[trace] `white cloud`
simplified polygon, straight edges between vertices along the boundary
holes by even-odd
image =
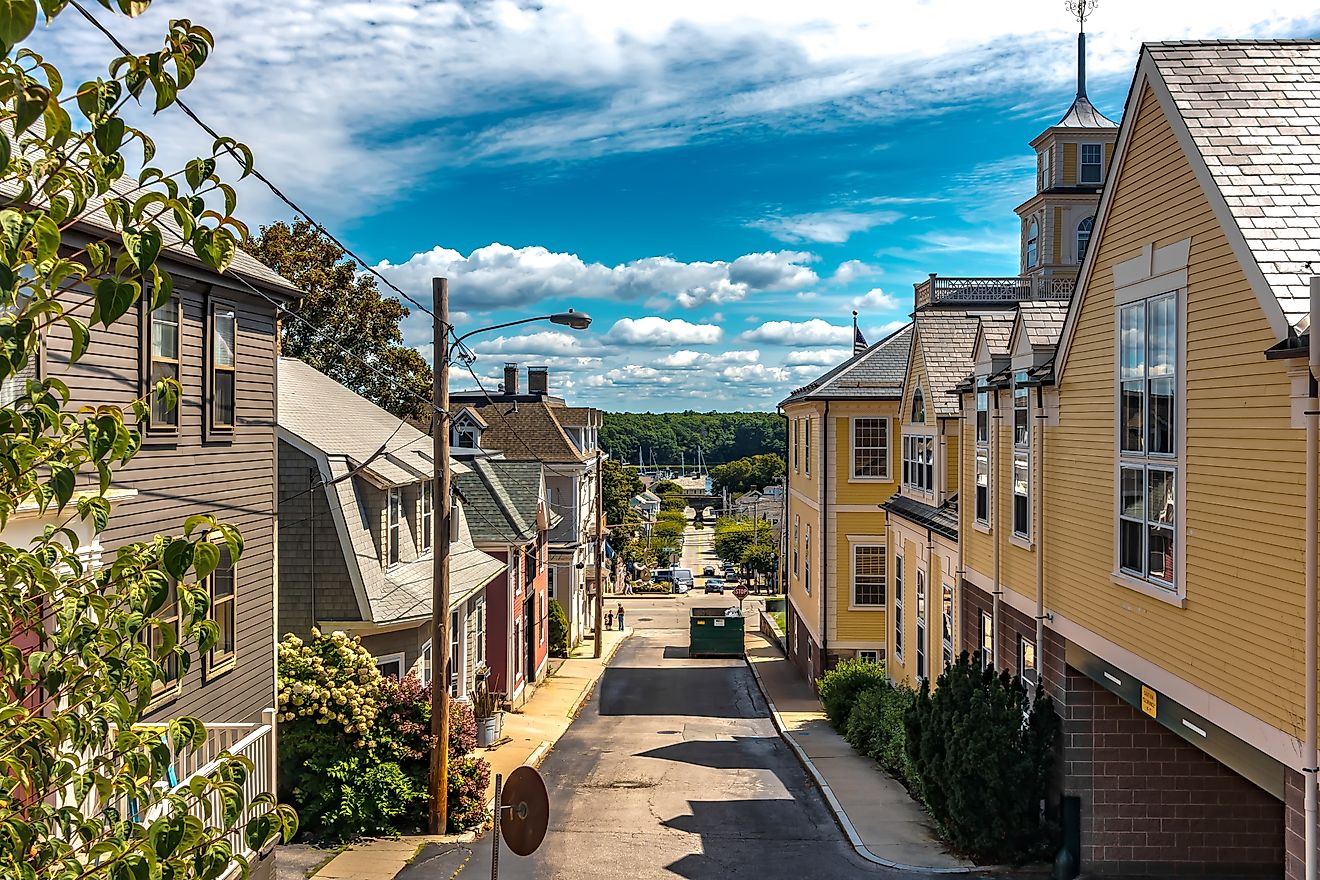
[[[849,259],[840,264],[831,278],[832,282],[839,284],[847,284],[855,280],[880,274],[880,268],[857,259]]]
[[[839,363],[851,356],[853,352],[849,349],[839,348],[821,348],[817,349],[794,350],[788,353],[784,360],[785,365],[790,366],[812,365],[819,366],[831,365]]]
[[[605,337],[608,341],[618,344],[636,346],[657,346],[716,344],[722,340],[723,332],[719,326],[711,324],[695,324],[679,319],[667,319],[656,316],[637,318],[624,318],[617,321]]]
[[[555,252],[541,246],[515,247],[495,243],[476,249],[466,256],[455,250],[439,246],[394,265],[386,260],[375,267],[397,284],[421,298],[429,297],[432,277],[449,277],[451,301],[471,310],[486,310],[552,300],[566,304],[590,299],[643,300],[649,305],[678,304],[686,308],[737,301],[754,292],[788,290],[815,283],[819,276],[807,265],[817,257],[803,251],[782,251],[745,254],[731,261],[682,262],[667,256],[648,257],[612,266],[583,260],[576,254]]]
[[[746,331],[739,336],[739,340],[784,345],[827,345],[852,342],[852,330],[850,326],[836,326],[816,317],[803,322],[783,321],[767,322],[752,330]]]
[[[880,288],[874,288],[867,293],[852,300],[852,307],[857,310],[879,310],[888,311],[899,307],[898,301],[892,296],[886,293]]]
[[[748,224],[754,228],[763,229],[779,240],[790,242],[844,243],[855,233],[867,231],[877,226],[889,224],[901,219],[902,215],[893,211],[861,211],[840,209],[783,216],[775,216],[759,219]]]
[[[479,353],[571,356],[584,354],[588,346],[584,344],[584,338],[564,332],[554,331],[541,331],[527,334],[506,337],[502,336],[480,342],[472,347]]]
[[[655,362],[658,366],[678,370],[695,370],[734,363],[755,363],[760,359],[759,350],[732,350],[718,353],[700,352],[685,349],[663,356]]]

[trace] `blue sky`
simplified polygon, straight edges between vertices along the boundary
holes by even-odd
[[[251,145],[263,171],[396,283],[428,302],[431,275],[448,274],[460,330],[575,306],[596,318],[589,332],[577,334],[546,326],[479,337],[477,369],[495,383],[505,360],[550,365],[552,386],[578,403],[628,410],[765,409],[848,354],[854,306],[869,341],[904,321],[915,283],[927,275],[1010,274],[1017,272],[1018,227],[1011,209],[1030,195],[1034,162],[1028,142],[1065,112],[1075,92],[1075,25],[1059,0],[887,0],[768,4],[760,0],[671,0],[663,5],[614,0],[227,0],[158,0],[140,20],[104,19],[135,48],[152,47],[171,17],[189,17],[215,31],[218,49],[184,97],[214,126]],[[1103,113],[1119,118],[1141,40],[1317,35],[1320,12],[1303,13],[1295,1],[1102,0],[1089,25],[1090,96]],[[69,75],[94,76],[110,53],[90,26],[68,13],[38,42]],[[168,160],[182,161],[206,142],[178,112],[168,112],[145,122]],[[259,187],[244,186],[239,211],[254,225],[290,215]],[[430,319],[414,313],[404,331],[429,356]]]

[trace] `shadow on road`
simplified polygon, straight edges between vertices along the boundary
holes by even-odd
[[[689,648],[685,646],[671,646],[664,647],[663,654],[663,659],[685,659],[689,658]]]
[[[612,667],[604,672],[599,690],[599,715],[606,716],[693,716],[740,719],[762,718],[766,715],[752,700],[735,698],[746,691],[746,667],[725,666],[656,668]]]

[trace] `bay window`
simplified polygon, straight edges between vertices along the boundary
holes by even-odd
[[[1177,457],[1176,441],[1177,397],[1177,297],[1173,292],[1123,305],[1119,310],[1118,418],[1120,439],[1118,477],[1118,563],[1121,571],[1170,589],[1175,584]]]

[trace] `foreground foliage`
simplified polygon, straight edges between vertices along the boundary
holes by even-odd
[[[170,777],[177,759],[207,747],[208,732],[195,717],[176,717],[158,725],[142,726],[155,689],[173,686],[218,640],[205,581],[221,564],[234,565],[243,553],[242,535],[208,514],[165,526],[178,531],[119,548],[101,568],[87,565],[87,540],[110,527],[113,476],[138,454],[153,399],[73,402],[68,387],[53,375],[25,380],[45,339],[54,373],[82,357],[97,336],[148,298],[148,306],[168,301],[174,282],[158,261],[166,249],[185,250],[207,267],[224,272],[247,229],[234,215],[235,192],[216,170],[231,157],[246,175],[252,164],[248,149],[224,137],[177,170],[154,168],[155,144],[145,132],[126,124],[121,112],[129,101],[164,110],[190,85],[214,48],[211,33],[187,20],[171,21],[161,50],[111,59],[106,76],[67,89],[58,69],[24,46],[39,19],[37,0],[0,1],[0,176],[6,196],[0,217],[0,530],[18,514],[42,516],[50,524],[29,540],[0,535],[0,876],[22,880],[78,880],[82,878],[212,880],[236,865],[244,876],[250,867],[235,854],[236,842],[256,852],[295,833],[297,818],[267,795],[246,803],[242,787],[254,767],[245,759],[222,756],[205,772],[176,785]],[[165,410],[177,406],[179,383],[163,378],[150,392]],[[136,16],[150,6],[149,0],[97,0],[105,8]],[[65,0],[41,0],[47,21],[67,12]],[[83,224],[92,214],[111,235]]]
[[[280,643],[279,719],[280,723],[280,792],[298,807],[305,828],[334,841],[415,831],[426,824],[428,759],[435,739],[430,735],[430,690],[411,673],[401,681],[381,675],[369,651],[343,633],[314,634],[307,642],[289,634]],[[455,700],[451,704],[449,748],[451,757],[449,831],[469,830],[484,821],[484,797],[489,771],[485,761],[469,754],[476,746],[476,726],[470,707]]]

